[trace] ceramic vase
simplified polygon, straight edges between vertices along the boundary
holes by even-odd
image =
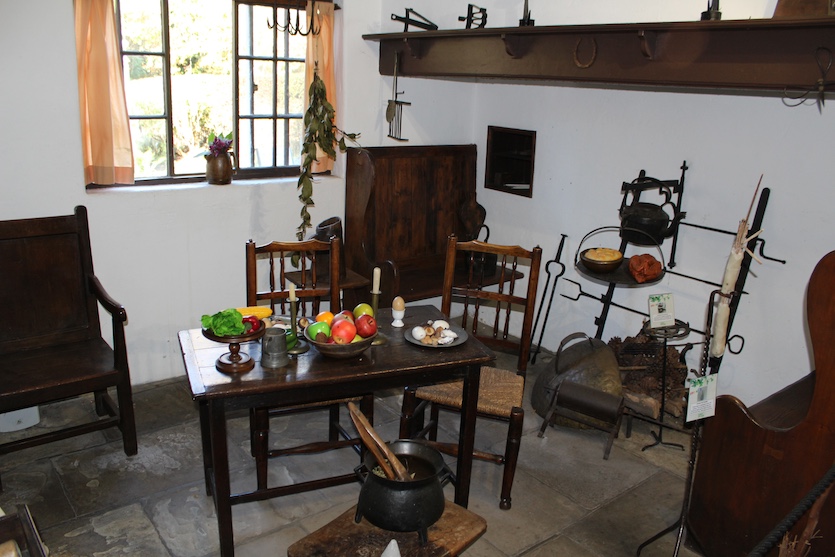
[[[206,169],[206,176],[208,184],[221,185],[230,184],[232,180],[233,168],[231,153],[228,152],[216,157],[210,154],[205,156],[207,162]]]

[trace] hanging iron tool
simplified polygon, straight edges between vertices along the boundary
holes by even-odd
[[[530,18],[531,13],[528,7],[528,0],[525,0],[524,4],[523,13],[523,18],[519,22],[519,27],[534,26],[536,21]]]
[[[719,0],[713,0],[708,3],[707,10],[701,13],[701,20],[703,21],[714,20],[712,21],[721,20],[721,13],[719,10]]]
[[[820,46],[815,49],[815,60],[821,76],[817,81],[815,86],[806,90],[802,90],[796,95],[789,94],[788,88],[784,89],[784,94],[783,103],[792,107],[804,104],[808,96],[813,92],[817,92],[816,103],[820,114],[824,106],[826,94],[832,92],[835,87],[835,81],[827,80],[827,74],[832,67],[833,57],[831,50],[826,47]]]
[[[412,104],[409,102],[399,101],[398,96],[404,92],[397,92],[397,83],[400,53],[395,51],[395,58],[393,79],[392,86],[392,98],[388,101],[386,111],[386,119],[389,124],[389,128],[388,137],[402,141],[409,141],[401,137],[402,125],[403,106]]]
[[[487,10],[469,3],[467,16],[459,16],[457,20],[466,22],[465,29],[478,28],[482,28],[486,25],[487,17]]]
[[[562,234],[558,249],[555,258],[545,264],[545,270],[547,277],[541,300],[539,309],[534,323],[533,330],[535,332],[538,326],[539,320],[548,290],[551,285],[551,292],[536,349],[532,353],[530,363],[536,363],[536,358],[541,349],[542,341],[548,318],[559,278],[565,273],[565,265],[560,261],[566,235]],[[554,281],[551,283],[552,278],[550,268],[551,263],[560,265],[560,272],[553,277]]]
[[[398,16],[395,14],[391,14],[391,19],[395,21],[399,21],[404,23],[404,32],[409,32],[409,25],[426,30],[437,30],[438,26],[427,19],[412,9],[410,8],[406,8],[406,13],[405,17]],[[415,19],[411,16],[414,16],[419,19]]]

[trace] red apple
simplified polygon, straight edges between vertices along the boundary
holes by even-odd
[[[344,310],[335,315],[332,324],[337,321],[346,319],[353,323],[355,322],[355,318],[351,310]]]
[[[339,320],[334,320],[331,329],[331,334],[333,339],[336,344],[347,344],[351,343],[357,333],[354,323],[346,319],[341,319]]]
[[[366,338],[374,336],[377,331],[377,326],[375,318],[368,314],[363,314],[356,319],[355,325],[358,333],[361,337]]]

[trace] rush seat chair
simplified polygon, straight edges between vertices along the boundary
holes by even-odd
[[[500,502],[500,509],[511,508],[511,492],[522,434],[524,417],[523,400],[542,250],[538,246],[530,250],[517,246],[503,246],[475,240],[460,243],[453,234],[448,239],[441,311],[450,318],[453,301],[464,305],[460,323],[462,328],[492,348],[517,355],[515,369],[508,370],[485,366],[481,370],[478,404],[478,417],[508,423],[508,431],[504,454],[493,454],[477,450],[472,457],[504,465]],[[431,444],[444,453],[456,455],[457,445],[437,442],[439,410],[461,412],[463,383],[459,381],[405,390],[400,426],[401,436],[407,434],[413,438],[427,438]],[[467,284],[453,287],[456,266],[467,268]],[[527,265],[527,285],[516,292],[522,276],[520,264]],[[485,277],[496,277],[500,277],[496,286],[485,286]],[[519,338],[511,336],[511,320],[520,327]],[[430,420],[423,426],[427,406],[430,410]]]

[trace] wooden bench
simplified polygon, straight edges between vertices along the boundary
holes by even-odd
[[[125,454],[137,454],[137,440],[124,328],[127,317],[125,308],[108,295],[94,273],[86,209],[80,205],[72,215],[4,221],[0,222],[0,304],[5,312],[0,334],[0,412],[9,412],[84,395],[92,395],[96,417],[0,444],[0,455],[75,436],[114,427],[121,430]],[[102,336],[99,314],[100,306],[109,314],[113,347]],[[118,404],[111,397],[108,388],[115,388]]]

